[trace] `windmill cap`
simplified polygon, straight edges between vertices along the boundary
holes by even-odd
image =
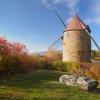
[[[84,23],[80,18],[80,17],[76,15],[77,16],[74,16],[65,29],[65,31],[77,30],[86,29],[90,32],[89,26],[85,24]]]

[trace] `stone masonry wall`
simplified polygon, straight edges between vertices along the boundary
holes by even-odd
[[[90,61],[91,55],[91,39],[90,38],[85,31],[86,30],[75,30],[71,31],[67,31],[64,33],[63,48],[63,61],[66,62],[70,62],[85,61]]]

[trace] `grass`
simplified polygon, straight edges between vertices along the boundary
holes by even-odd
[[[98,93],[92,92],[88,92],[78,89],[80,88],[72,87],[68,87],[65,85],[63,85],[59,84],[58,78],[63,74],[65,73],[61,72],[53,71],[44,70],[41,70],[30,73],[31,74],[18,75],[11,77],[7,78],[7,77],[0,78],[0,100],[100,100],[100,94]]]

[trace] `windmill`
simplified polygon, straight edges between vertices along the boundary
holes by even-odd
[[[91,39],[95,45],[100,52],[100,48],[99,46],[96,42],[95,40],[91,35],[91,31],[88,25],[84,24],[84,23],[77,14],[72,19],[68,24],[69,25],[66,25],[55,8],[53,8],[53,9],[55,13],[58,17],[63,25],[64,25],[65,29],[62,36],[59,38],[58,39],[58,40],[53,43],[52,44],[49,48],[50,48],[55,45],[58,41],[62,39],[63,41],[63,61],[66,62],[70,62],[85,61],[90,61],[91,57]]]

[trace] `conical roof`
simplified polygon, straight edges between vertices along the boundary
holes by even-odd
[[[65,29],[65,31],[75,30],[82,29],[86,29],[87,27],[88,26],[84,24],[82,20],[81,20],[79,16],[75,15],[77,16],[74,16]]]

